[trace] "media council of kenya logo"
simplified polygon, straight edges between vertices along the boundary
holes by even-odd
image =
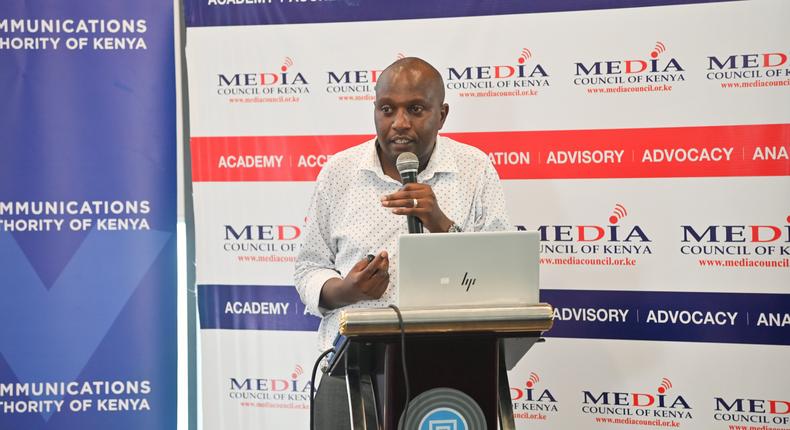
[[[716,396],[714,400],[714,407],[713,418],[716,422],[740,424],[736,426],[729,425],[728,429],[764,429],[770,424],[775,425],[790,426],[790,401],[764,398],[744,398],[725,396]]]
[[[289,224],[223,224],[222,229],[222,245],[223,252],[237,256],[239,262],[278,263],[293,263],[299,250],[299,238],[302,232],[302,228],[298,226]]]
[[[607,418],[616,417],[622,421],[610,420],[614,423],[628,423],[627,420],[636,421],[643,419],[655,420],[663,422],[663,419],[671,419],[667,423],[675,424],[663,424],[655,423],[656,427],[662,427],[666,426],[679,427],[683,422],[678,420],[693,420],[691,403],[681,394],[673,392],[673,384],[671,380],[663,377],[654,392],[618,391],[604,391],[586,390],[582,391],[581,413],[597,416],[596,422],[610,422]]]
[[[685,81],[685,69],[677,58],[665,54],[668,50],[667,45],[658,40],[647,56],[640,58],[625,58],[613,60],[605,60],[581,61],[574,63],[575,71],[573,81],[573,85],[588,87],[592,86],[611,85],[621,86],[610,89],[622,88],[622,91],[605,91],[609,92],[638,92],[671,91],[672,85],[652,85],[656,84],[670,84]],[[644,91],[631,91],[629,86],[634,86]]]
[[[227,379],[228,386],[227,397],[231,400],[240,401],[242,407],[246,407],[302,409],[309,409],[311,389],[310,374],[306,373],[301,365],[296,364],[290,374],[280,377],[269,378],[253,377],[231,377]]]
[[[539,88],[550,87],[550,76],[545,66],[534,60],[532,49],[522,48],[515,57],[514,61],[509,63],[461,65],[448,67],[444,76],[446,89],[457,93],[462,97],[529,96],[539,95]]]
[[[375,100],[375,87],[379,78],[385,69],[381,68],[372,68],[368,66],[344,68],[326,71],[325,92],[330,95],[336,96],[337,100],[343,102],[370,102]],[[401,60],[407,57],[403,52],[398,52],[394,60]]]
[[[366,69],[361,69],[333,70],[327,72],[327,78],[325,90],[328,94],[343,95],[367,94],[372,96],[375,91],[375,85],[379,77],[383,70],[373,69]]]
[[[722,55],[712,55],[707,57],[707,70],[705,75],[707,80],[721,82],[723,88],[740,88],[774,86],[790,86],[790,53],[777,51],[734,53]],[[759,85],[760,81],[766,85]]]
[[[679,250],[681,254],[697,259],[699,266],[706,267],[756,268],[761,269],[785,269],[790,267],[790,215],[783,222],[759,224],[755,223],[751,224],[746,223],[695,225],[680,225],[680,245]]]
[[[540,376],[534,372],[529,372],[529,378],[520,386],[510,386],[511,399],[513,407],[514,418],[524,420],[547,420],[553,415],[559,412],[559,403],[555,395],[547,388],[543,387]]]
[[[375,100],[375,86],[383,70],[381,69],[366,67],[356,67],[352,68],[332,70],[326,72],[326,84],[325,91],[329,94],[337,96],[339,101],[370,101]],[[403,53],[399,52],[396,57],[396,61],[407,57]]]
[[[621,221],[629,215],[628,209],[622,203],[616,203],[607,219],[608,223],[541,225],[536,229],[540,234],[540,240],[541,264],[625,266],[635,266],[637,262],[634,256],[647,255],[654,253],[651,247],[652,241],[645,228],[637,224],[629,224]],[[517,225],[518,230],[526,230],[525,226]]]
[[[295,63],[292,57],[286,56],[282,61],[280,66],[276,68],[268,68],[263,70],[219,73],[216,76],[216,95],[241,97],[248,96],[270,96],[291,97],[294,101],[298,101],[299,97],[310,94],[310,83],[304,74],[292,69]]]

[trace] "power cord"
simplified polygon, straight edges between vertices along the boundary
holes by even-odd
[[[335,348],[330,348],[325,351],[321,353],[315,362],[312,370],[311,379],[310,407],[310,429],[313,430],[315,429],[314,424],[314,417],[315,413],[314,408],[314,400],[316,392],[315,385],[316,376],[318,368],[322,360],[329,354],[335,352]]]
[[[405,397],[405,401],[404,410],[402,416],[402,422],[406,425],[408,414],[408,409],[410,398],[410,388],[407,368],[405,348],[405,332],[403,319],[399,309],[395,304],[391,304],[388,306],[395,311],[398,319],[401,337],[401,352],[402,370],[404,375]]]

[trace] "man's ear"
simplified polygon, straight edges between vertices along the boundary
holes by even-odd
[[[441,107],[440,114],[440,124],[439,129],[441,129],[449,113],[449,104],[445,103],[443,103]]]

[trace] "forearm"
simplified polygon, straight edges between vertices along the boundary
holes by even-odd
[[[343,286],[343,279],[339,278],[331,278],[326,281],[322,287],[320,295],[319,306],[325,309],[336,309],[352,303],[346,295]]]
[[[320,306],[325,309],[335,309],[364,300],[371,300],[380,298],[388,286],[389,280],[388,268],[389,264],[387,251],[381,251],[377,256],[369,255],[355,264],[344,278],[332,277],[324,282],[321,289],[319,301]]]

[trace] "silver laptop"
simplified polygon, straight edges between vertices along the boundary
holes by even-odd
[[[399,285],[399,308],[434,308],[439,307],[534,304],[539,302],[539,236],[537,232],[518,231],[514,232],[490,232],[402,235],[399,239],[398,281]]]

